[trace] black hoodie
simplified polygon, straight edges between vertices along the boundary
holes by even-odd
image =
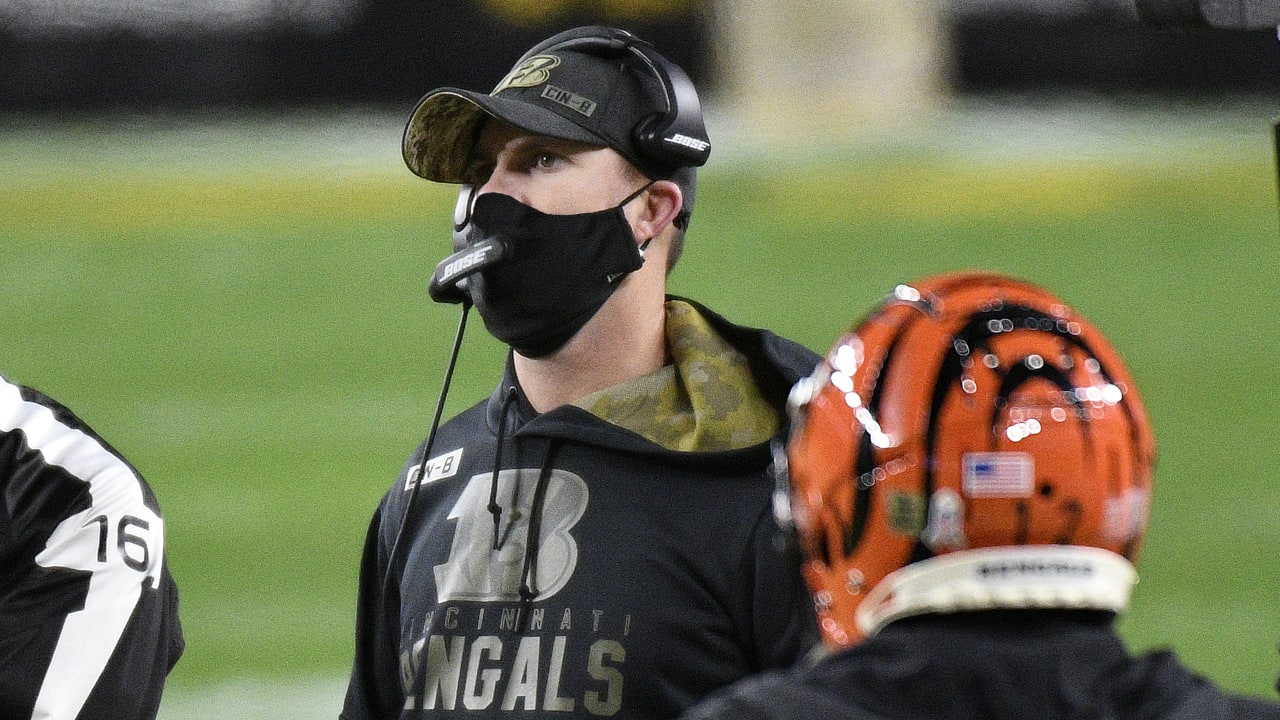
[[[780,550],[771,512],[770,444],[723,452],[671,451],[571,405],[536,416],[523,400],[510,365],[493,396],[441,426],[393,563],[388,564],[421,464],[423,448],[418,449],[372,519],[362,563],[355,660],[342,719],[436,717],[670,718],[708,693],[749,674],[794,663],[816,640],[811,603],[800,582],[796,557]],[[784,401],[792,385],[816,365],[816,354],[766,331],[738,327],[698,306],[717,333],[748,358],[758,389],[785,422]]]
[[[762,674],[723,691],[681,716],[680,720],[789,720],[795,718],[853,720],[1280,720],[1280,703],[1229,694],[1187,669],[1168,651],[1132,656],[1112,627],[1112,614],[1092,611],[1016,610],[917,616],[891,623],[870,639],[807,667]]]

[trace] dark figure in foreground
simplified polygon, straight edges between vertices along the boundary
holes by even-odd
[[[1043,289],[1001,276],[955,273],[899,287],[882,306],[838,341],[812,377],[798,384],[792,394],[793,428],[789,444],[777,461],[790,490],[780,494],[779,515],[794,526],[830,655],[798,668],[748,679],[684,714],[681,720],[829,719],[1066,720],[1071,719],[1232,720],[1280,718],[1280,704],[1225,693],[1166,652],[1132,656],[1112,625],[1128,604],[1151,501],[1154,442],[1137,387],[1113,346],[1092,325]]]

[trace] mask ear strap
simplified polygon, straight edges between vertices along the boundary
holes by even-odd
[[[650,180],[649,182],[629,195],[616,206],[618,208],[624,207],[657,182],[656,180]]]
[[[637,197],[655,184],[658,180],[650,180],[649,182],[635,191],[617,205],[618,209],[624,207]],[[638,248],[639,255],[643,260],[647,248],[654,238],[652,237],[643,242]]]
[[[657,180],[650,180],[650,181],[632,193],[617,205],[616,208],[620,209],[624,207],[655,184]],[[638,252],[641,259],[643,259],[648,246],[653,241],[652,237],[643,242],[638,248]]]

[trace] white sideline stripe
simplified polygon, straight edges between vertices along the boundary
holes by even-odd
[[[321,677],[241,678],[199,688],[177,687],[166,688],[158,714],[157,720],[260,720],[297,720],[336,719],[340,713],[348,679],[344,676],[332,678]]]

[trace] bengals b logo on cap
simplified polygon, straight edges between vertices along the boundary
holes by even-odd
[[[495,87],[490,94],[495,95],[509,88],[530,88],[547,82],[550,77],[550,70],[560,64],[560,58],[550,55],[537,55],[526,60],[511,70]]]

